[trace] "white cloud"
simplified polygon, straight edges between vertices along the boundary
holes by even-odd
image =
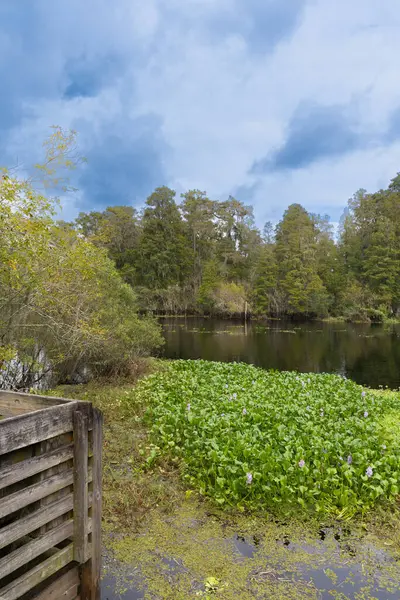
[[[164,144],[160,144],[159,150],[165,181],[149,180],[149,184],[169,184],[179,191],[192,187],[207,190],[212,197],[222,197],[241,187],[254,190],[243,201],[254,200],[257,222],[278,218],[289,203],[297,201],[316,212],[330,212],[336,221],[348,197],[359,187],[374,189],[384,185],[400,169],[399,144],[386,140],[384,135],[392,112],[400,106],[400,84],[398,78],[398,57],[400,53],[400,12],[394,0],[334,0],[309,0],[296,26],[288,20],[287,33],[277,45],[273,39],[272,19],[276,15],[282,28],[282,9],[273,11],[274,0],[146,0],[121,0],[117,3],[96,0],[50,3],[40,0],[35,5],[35,31],[25,39],[10,27],[8,36],[0,35],[0,48],[6,47],[12,39],[14,61],[0,62],[0,71],[15,83],[9,88],[18,101],[22,98],[25,109],[11,129],[3,128],[2,136],[8,153],[32,155],[31,149],[46,133],[52,123],[75,127],[82,132],[83,149],[89,160],[104,133],[115,131],[114,142],[124,148],[137,142],[135,131],[137,116],[158,114]],[[305,101],[324,106],[343,105],[361,133],[370,135],[375,143],[332,160],[313,163],[304,169],[260,176],[248,175],[253,162],[271,153],[285,142],[289,122],[299,104]],[[66,68],[71,60],[87,60],[100,75],[107,56],[114,57],[117,66],[109,79],[107,75],[93,96],[65,98]],[[95,208],[97,199],[89,188],[82,190],[68,210],[71,215],[82,202]],[[265,51],[253,47],[250,33],[256,26],[266,36]],[[113,148],[110,148],[110,178],[121,172],[112,168]],[[13,28],[22,27],[22,21],[13,19]],[[31,49],[26,66],[22,60]]]

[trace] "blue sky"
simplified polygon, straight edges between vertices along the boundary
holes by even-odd
[[[0,1],[0,164],[27,166],[37,160],[40,145],[53,123],[79,131],[81,151],[89,161],[75,176],[79,191],[64,198],[63,218],[72,218],[81,210],[100,209],[113,204],[141,205],[155,186],[170,185],[180,193],[192,187],[207,191],[212,198],[223,199],[230,194],[254,206],[257,223],[261,226],[267,220],[277,221],[288,204],[299,201],[310,211],[329,214],[337,222],[349,197],[361,186],[371,191],[385,186],[400,168],[400,5],[394,0],[97,0],[32,0],[28,1],[4,0]]]

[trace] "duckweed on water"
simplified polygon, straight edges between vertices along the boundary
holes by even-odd
[[[250,509],[277,508],[286,511],[300,507],[347,517],[385,501],[392,502],[399,496],[400,482],[399,464],[400,452],[399,437],[393,434],[393,423],[400,423],[400,398],[398,394],[383,394],[366,390],[353,382],[336,375],[265,371],[246,364],[199,361],[174,361],[163,372],[152,375],[139,383],[137,394],[147,408],[146,417],[157,453],[169,454],[182,459],[184,477],[188,485],[213,498],[219,505]]]

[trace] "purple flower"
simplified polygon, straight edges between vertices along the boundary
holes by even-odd
[[[367,412],[369,411],[365,411],[364,413],[364,417],[367,418],[369,413]]]
[[[187,411],[190,411],[191,409],[191,405],[189,402],[187,405]]]
[[[368,478],[372,477],[373,473],[373,470],[371,466],[369,466],[366,470],[366,474]]]
[[[362,391],[361,396],[362,397],[364,398],[366,396],[366,392],[364,391]]]
[[[307,405],[306,410],[309,411],[311,410],[309,405],[308,407]]]
[[[351,455],[350,454],[347,458],[347,461],[348,465],[351,465],[353,461],[353,459]]]
[[[225,415],[225,413],[223,413],[222,412],[221,417],[224,417]]]
[[[325,410],[321,409],[320,416],[323,417],[324,415],[324,411]]]
[[[301,459],[298,464],[300,468],[304,468],[305,464],[305,461],[302,459]]]
[[[225,384],[225,388],[227,389],[228,388],[228,384]]]
[[[255,385],[256,381],[254,380],[253,379],[252,384]]]
[[[245,415],[247,415],[247,411],[246,408],[243,408],[242,414]]]
[[[234,393],[232,397],[234,399],[238,398],[237,397],[237,393]]]
[[[247,473],[246,477],[246,481],[247,485],[251,485],[252,483],[253,477],[251,473]]]

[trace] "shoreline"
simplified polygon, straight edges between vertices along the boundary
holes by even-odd
[[[385,319],[381,322],[361,320],[347,320],[344,316],[317,318],[291,318],[290,316],[284,317],[258,317],[249,315],[245,318],[244,313],[241,315],[204,315],[191,313],[189,314],[151,314],[156,319],[192,319],[196,318],[200,319],[211,320],[250,322],[260,323],[261,322],[284,322],[296,324],[319,323],[342,323],[350,325],[354,324],[361,325],[377,326],[400,325],[400,319],[390,318]]]

